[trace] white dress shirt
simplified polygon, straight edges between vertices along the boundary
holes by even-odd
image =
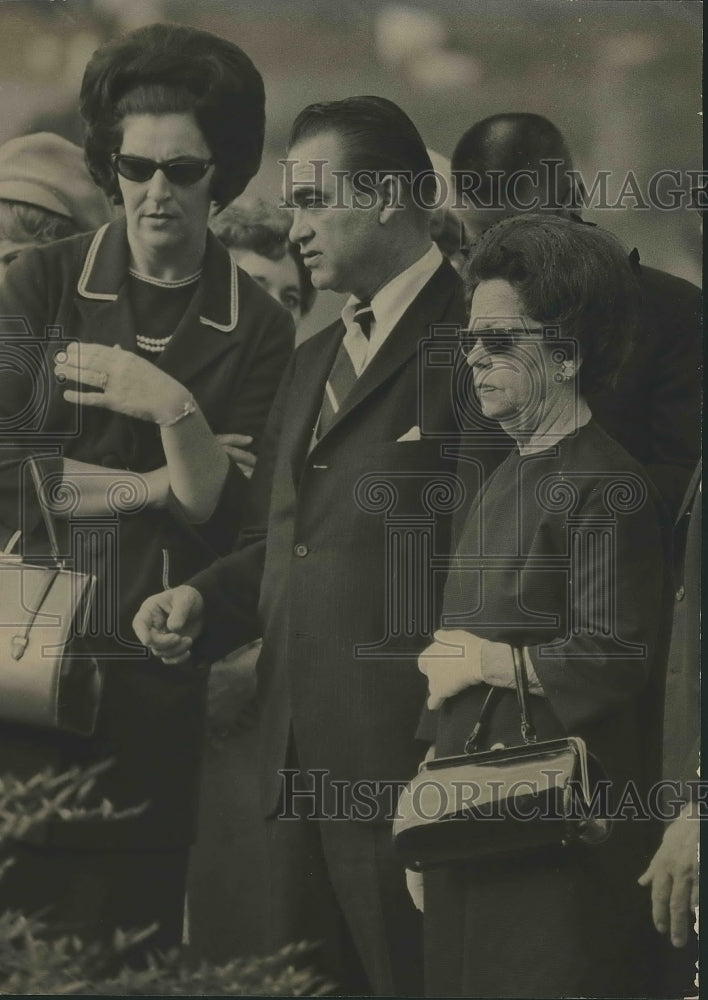
[[[357,376],[365,369],[387,338],[406,310],[437,270],[444,258],[434,242],[423,256],[391,280],[374,295],[370,302],[374,317],[368,340],[352,317],[360,301],[352,295],[343,307],[341,316],[346,328],[343,342],[349,354]]]

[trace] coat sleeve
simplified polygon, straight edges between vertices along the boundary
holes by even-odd
[[[602,517],[607,522],[605,507],[596,490],[591,492],[579,514],[579,544],[572,549],[568,593],[568,635],[554,643],[529,647],[529,655],[544,692],[558,718],[569,732],[619,711],[641,694],[664,658],[669,599],[668,576],[668,538],[657,501],[649,494],[639,509],[615,515],[614,544],[610,544],[602,526]]]
[[[692,472],[700,455],[702,334],[700,290],[688,282],[649,268],[642,268],[641,282],[642,294],[641,319],[642,327],[653,332],[655,349],[648,361],[648,383],[646,398],[649,412],[646,416],[649,449],[647,470],[674,517],[682,499]]]
[[[55,321],[48,279],[41,254],[29,249],[10,265],[0,286],[0,547],[4,547],[10,535],[21,525],[26,535],[33,533],[42,518],[29,475],[22,477],[20,469],[22,461],[39,448],[43,452],[55,451],[58,438],[46,436],[60,429],[52,425],[53,413],[51,404],[54,388],[52,349],[57,347],[43,336],[45,327]],[[41,474],[60,473],[61,456],[53,455],[40,461]]]
[[[251,434],[254,439],[252,448],[258,451],[275,394],[289,360],[293,353],[295,332],[292,316],[283,309],[273,311],[274,320],[260,329],[251,350],[244,359],[245,368],[231,417],[233,425],[228,428],[229,432]],[[187,532],[194,533],[217,555],[224,556],[233,549],[238,529],[245,515],[245,507],[250,486],[249,481],[235,463],[231,463],[216,507],[208,521],[196,526],[187,520],[179,503],[170,491],[167,505],[172,516]]]
[[[283,376],[263,434],[259,456],[246,498],[243,523],[236,550],[231,554],[219,559],[187,582],[198,590],[203,597],[205,606],[204,631],[195,646],[195,655],[212,662],[233,649],[260,636],[261,628],[258,618],[258,608],[264,564],[271,493],[274,487],[275,471],[287,400],[295,366],[294,355]]]

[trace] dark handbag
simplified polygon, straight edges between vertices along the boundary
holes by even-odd
[[[570,737],[538,742],[529,709],[528,679],[521,649],[513,648],[516,690],[520,713],[522,744],[476,752],[503,689],[492,686],[486,698],[479,719],[465,745],[464,754],[426,761],[401,794],[393,824],[393,842],[407,868],[418,870],[503,855],[522,854],[542,848],[578,842],[593,844],[603,842],[610,834],[610,821],[598,814],[597,803],[591,797],[591,789],[605,778],[601,768],[580,737]]]
[[[16,532],[0,554],[0,721],[57,730],[89,736],[94,730],[102,686],[102,671],[95,658],[82,651],[81,640],[93,598],[96,580],[93,575],[66,570],[60,557],[55,527],[50,513],[43,502],[39,474],[35,461],[31,458],[29,465],[50,543],[52,564],[34,566],[12,551],[21,533]]]

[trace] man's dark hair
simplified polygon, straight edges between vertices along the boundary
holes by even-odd
[[[482,203],[488,204],[493,196],[490,176],[497,172],[507,179],[528,170],[538,173],[541,186],[548,172],[544,165],[554,161],[561,161],[557,171],[558,189],[540,192],[542,200],[545,194],[548,202],[556,201],[566,207],[577,210],[580,205],[574,183],[567,173],[573,169],[572,157],[562,133],[546,118],[538,114],[509,112],[493,115],[478,122],[466,131],[457,144],[451,159],[452,174],[461,190],[462,176],[478,178],[474,190]],[[468,184],[464,189],[471,190]]]
[[[204,31],[178,25],[152,24],[104,45],[95,52],[87,65],[80,92],[80,110],[86,126],[85,147],[89,170],[96,183],[117,203],[123,200],[109,156],[121,146],[122,120],[128,114],[159,114],[192,112],[215,161],[211,197],[221,207],[241,193],[260,167],[265,127],[265,98],[262,78],[247,55],[235,44]]]
[[[433,207],[436,199],[436,180],[431,160],[420,134],[408,115],[392,101],[376,96],[355,96],[343,100],[311,104],[299,113],[293,124],[288,142],[288,150],[292,149],[296,143],[325,132],[335,133],[342,141],[346,167],[354,179],[359,172],[376,173],[379,177],[389,174],[402,176],[405,195],[424,207]]]
[[[529,317],[544,325],[560,327],[561,337],[576,342],[582,362],[578,375],[580,390],[585,393],[612,386],[631,351],[637,324],[638,285],[625,250],[613,235],[595,226],[551,215],[523,215],[506,220],[488,229],[476,244],[467,264],[465,277],[470,297],[480,282],[495,279],[507,280],[517,292]]]

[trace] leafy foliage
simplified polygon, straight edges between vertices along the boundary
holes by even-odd
[[[153,928],[117,933],[110,947],[96,943],[85,943],[73,936],[61,937],[51,933],[51,926],[37,918],[10,911],[0,914],[0,995],[58,995],[193,996],[198,995],[309,996],[329,995],[333,987],[301,964],[311,947],[304,943],[290,945],[273,956],[238,958],[220,966],[194,962],[189,955],[178,950],[148,958],[147,963],[135,968],[128,963],[131,949],[150,938]],[[93,809],[84,805],[98,775],[109,765],[101,764],[85,770],[73,769],[59,776],[44,771],[23,782],[11,776],[0,777],[0,848],[7,848],[7,841],[27,834],[35,825],[57,818],[67,822],[100,816],[108,822],[126,816],[128,811],[117,812],[106,800]],[[6,866],[12,863],[11,859],[0,865],[0,879]]]

